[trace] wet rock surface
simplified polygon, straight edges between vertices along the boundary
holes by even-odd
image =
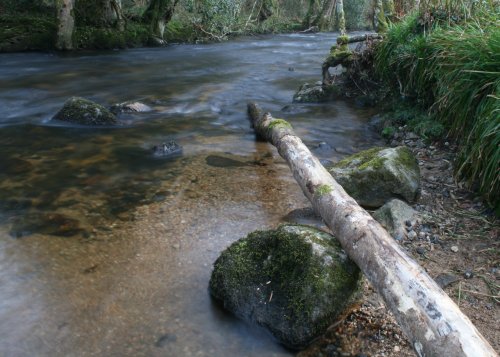
[[[273,231],[257,231],[231,245],[215,262],[209,288],[210,292],[214,298],[222,303],[225,308],[244,320],[256,323],[266,328],[282,343],[291,348],[303,348],[327,329],[354,298],[359,287],[360,272],[356,265],[348,259],[338,243],[331,235],[313,228],[299,225],[283,225]]]
[[[153,146],[152,151],[153,151],[153,155],[157,157],[169,157],[178,156],[182,155],[183,151],[183,148],[179,144],[174,141],[167,141],[169,142],[165,142],[158,145]]]
[[[110,109],[111,112],[117,115],[121,113],[144,113],[152,111],[154,109],[149,106],[141,102],[122,102],[124,103],[119,103],[112,106]]]
[[[409,202],[415,202],[420,188],[420,176],[419,167],[413,154],[407,147],[399,147],[395,148],[375,148],[352,155],[329,167],[328,170],[337,181],[362,207],[379,207],[393,198],[402,198]]]
[[[113,113],[103,106],[84,98],[78,97],[73,97],[66,101],[63,107],[53,118],[53,119],[76,124],[93,126],[112,125],[118,124],[117,118]]]
[[[313,84],[306,83],[302,85],[294,96],[292,101],[299,103],[312,103],[325,101],[327,99],[327,95],[323,89],[321,82]]]

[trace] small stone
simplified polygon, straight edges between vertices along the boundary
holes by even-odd
[[[418,247],[416,250],[418,254],[423,255],[425,254],[425,248],[421,247]]]
[[[437,284],[442,288],[444,288],[449,285],[455,282],[459,281],[459,278],[456,276],[452,274],[442,273],[434,279]]]
[[[394,352],[400,352],[401,350],[402,349],[398,346],[394,346]]]
[[[467,269],[464,273],[464,278],[466,279],[470,279],[474,277],[474,275],[472,269]]]
[[[403,234],[401,232],[397,232],[396,234],[395,232],[394,238],[396,241],[401,242],[404,238]]]
[[[452,246],[450,249],[452,252],[457,253],[459,250],[460,249],[456,246]]]
[[[426,238],[426,234],[424,232],[420,232],[418,233],[418,237],[420,240],[424,240]]]
[[[413,240],[417,237],[417,233],[414,231],[410,231],[407,236],[408,236],[408,239]]]
[[[435,234],[430,238],[431,243],[435,244],[439,244],[441,243],[439,235]]]
[[[412,227],[413,224],[412,224],[411,220],[407,220],[406,219],[405,224],[407,227]]]
[[[177,250],[180,249],[180,244],[176,243],[172,245],[173,248]]]

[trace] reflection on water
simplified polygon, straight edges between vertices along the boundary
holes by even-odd
[[[377,139],[366,127],[366,118],[371,114],[342,101],[332,106],[290,103],[294,91],[302,82],[317,80],[322,59],[335,38],[331,34],[291,35],[245,39],[223,44],[174,46],[162,49],[144,49],[103,53],[82,53],[63,57],[50,54],[18,54],[0,55],[0,208],[0,354],[10,356],[154,355],[163,356],[287,356],[292,354],[276,344],[268,334],[231,318],[213,305],[206,291],[212,263],[228,244],[254,230],[276,226],[290,210],[308,205],[284,163],[267,143],[256,143],[246,120],[246,101],[255,100],[278,117],[286,117],[320,158],[334,161],[344,155],[373,145]],[[51,123],[50,119],[67,98],[74,95],[84,96],[106,105],[137,99],[154,108],[152,112],[121,115],[122,126],[115,128],[88,128]],[[171,158],[153,156],[152,146],[172,140],[183,146],[183,156]]]

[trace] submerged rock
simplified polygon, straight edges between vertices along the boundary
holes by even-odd
[[[381,223],[396,240],[400,241],[406,236],[408,223],[413,227],[418,219],[418,212],[401,200],[396,199],[392,199],[377,210],[371,215],[380,223]]]
[[[275,230],[254,232],[234,243],[222,253],[215,263],[209,287],[212,296],[223,303],[224,307],[239,317],[266,327],[282,343],[291,348],[304,348],[316,337],[324,332],[357,295],[361,274],[357,266],[349,259],[333,236],[311,227],[296,225],[283,225]]]
[[[16,218],[15,217],[10,231],[10,235],[15,238],[19,238],[37,233],[42,234],[66,237],[70,237],[85,231],[81,228],[78,220],[74,219],[58,213],[30,213]]]
[[[183,155],[182,154],[183,150],[182,146],[181,146],[174,141],[171,141],[156,145],[152,148],[154,156],[162,157]]]
[[[73,97],[66,101],[63,107],[52,119],[83,125],[116,125],[118,122],[115,115],[103,106],[81,97]]]
[[[360,205],[371,208],[378,207],[393,198],[401,198],[409,202],[414,202],[417,198],[420,187],[420,173],[417,160],[409,149],[403,146],[394,148],[373,148],[350,156],[328,168],[329,172]]]
[[[243,167],[251,165],[251,164],[247,162],[241,161],[226,157],[217,155],[208,155],[205,160],[207,164],[208,165],[213,167],[224,168],[234,168]]]

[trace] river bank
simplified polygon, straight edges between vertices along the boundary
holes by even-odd
[[[393,141],[391,146],[405,145],[411,149],[417,157],[421,173],[421,196],[418,202],[412,206],[419,213],[420,219],[418,224],[409,228],[407,236],[399,242],[406,252],[422,266],[426,271],[445,291],[471,320],[496,351],[500,351],[500,331],[497,325],[500,314],[499,286],[500,274],[499,248],[500,224],[493,211],[483,203],[478,193],[468,190],[463,182],[456,182],[453,178],[453,162],[457,152],[457,146],[446,142],[437,142],[425,144],[423,140],[414,134],[402,128],[397,133],[399,138]],[[364,297],[360,305],[355,307],[306,350],[298,353],[297,357],[338,356],[415,356],[414,351],[372,287],[366,284],[364,288]]]

